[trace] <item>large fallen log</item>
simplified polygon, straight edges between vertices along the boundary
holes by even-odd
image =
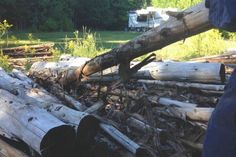
[[[211,28],[208,18],[209,10],[205,6],[203,2],[195,6],[184,11],[183,15],[178,18],[171,18],[166,22],[162,24],[158,27],[153,29],[130,41],[125,44],[113,49],[112,50],[89,61],[79,68],[69,70],[62,74],[61,75],[62,79],[60,81],[61,84],[64,85],[81,79],[82,76],[88,76],[92,74],[118,64],[124,65],[127,69],[122,70],[127,70],[130,62],[133,59],[148,53],[162,48],[170,44],[180,40],[208,30]]]
[[[76,135],[74,130],[72,126],[67,125],[54,117],[44,110],[38,108],[38,107],[28,104],[23,100],[4,90],[0,89],[0,96],[1,94],[0,103],[1,107],[0,114],[0,123],[1,129],[9,134],[9,133],[14,137],[22,140],[39,153],[46,157],[59,156],[64,156],[72,150],[74,143]]]
[[[168,81],[180,81],[191,82],[212,83],[224,83],[225,79],[225,68],[223,64],[213,63],[197,63],[177,62],[168,62],[164,63],[160,62],[155,62],[155,66],[151,68],[149,69],[151,70],[141,70],[138,74],[137,72],[136,77],[141,78],[141,77],[146,78],[152,78],[157,80]]]
[[[225,68],[223,64],[215,63],[199,63],[177,62],[152,62],[140,69],[137,73],[132,75],[132,78],[139,79],[153,79],[165,81],[169,80],[172,81],[199,82],[204,83],[216,83],[220,84],[224,83],[225,79]],[[32,65],[30,71],[30,75],[35,78],[40,79],[47,82],[51,82],[58,83],[58,79],[60,78],[60,73],[67,71],[74,68],[79,68],[80,63],[72,61],[66,61],[62,62],[38,62]],[[121,78],[118,73],[118,67],[113,67],[105,70],[101,73],[96,73],[85,79],[87,81],[113,81]],[[77,58],[78,61],[81,58]],[[137,64],[136,62],[132,64]]]

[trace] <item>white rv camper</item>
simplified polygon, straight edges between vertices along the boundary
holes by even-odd
[[[177,11],[177,9],[171,8],[162,9],[162,8],[147,7],[147,9],[136,10],[134,11],[129,11],[129,17],[128,26],[129,30],[134,31],[146,31],[150,29],[158,26],[164,21],[168,20],[169,16],[166,13],[166,11]]]

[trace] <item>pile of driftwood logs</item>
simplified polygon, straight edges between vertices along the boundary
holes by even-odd
[[[27,76],[20,71],[14,70],[9,74],[0,68],[0,134],[3,139],[12,144],[15,148],[0,140],[0,153],[7,157],[26,156],[16,148],[31,156],[56,157],[71,157],[75,156],[86,157],[133,157],[200,157],[208,120],[215,106],[223,92],[226,80],[225,65],[220,63],[161,62],[154,62],[155,58],[153,54],[140,62],[130,62],[135,58],[152,51],[182,39],[207,30],[211,28],[208,19],[208,11],[205,7],[203,3],[179,13],[160,26],[149,31],[129,42],[93,59],[74,57],[63,57],[57,62],[40,62],[34,63]]]
[[[0,117],[0,133],[2,136],[22,144],[23,141],[34,150],[27,152],[32,156],[42,155],[43,156],[93,156],[100,157],[121,156],[161,156],[166,157],[181,156],[185,157],[192,156],[200,156],[207,122],[220,96],[223,92],[225,79],[224,65],[217,63],[153,62],[140,69],[129,81],[124,83],[120,81],[116,66],[100,73],[95,73],[88,78],[80,81],[79,86],[73,86],[63,89],[58,83],[58,74],[60,75],[62,71],[67,71],[72,68],[78,68],[89,59],[72,57],[65,61],[63,57],[60,62],[38,62],[33,65],[30,70],[30,75],[38,84],[33,81],[19,70],[13,70],[9,75],[2,69],[0,69],[0,102],[1,108]],[[9,148],[15,153],[19,152]]]
[[[2,55],[7,55],[9,58],[9,63],[14,67],[19,69],[24,69],[24,66],[28,64],[31,64],[40,60],[45,60],[45,61],[53,58],[52,47],[53,49],[54,44],[52,43],[46,43],[48,44],[33,45],[21,46],[17,47],[7,48],[0,49],[0,51],[4,54]]]

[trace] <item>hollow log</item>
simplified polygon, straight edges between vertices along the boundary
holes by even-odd
[[[0,123],[1,129],[5,130],[11,133],[12,136],[20,139],[26,143],[39,153],[43,155],[48,157],[57,155],[61,156],[65,156],[73,147],[76,135],[74,130],[71,126],[67,125],[54,117],[47,112],[35,106],[30,105],[21,99],[8,92],[4,90],[0,89],[0,96],[1,94],[0,103],[1,107],[0,114]]]
[[[138,80],[138,82],[143,83],[154,86],[156,85],[158,86],[171,87],[188,88],[194,88],[202,90],[221,91],[223,91],[225,86],[225,85],[208,84],[196,83],[180,82],[172,81],[168,81],[152,80]]]
[[[28,104],[32,104],[46,110],[53,115],[64,122],[72,125],[76,127],[77,133],[77,137],[82,141],[90,141],[92,137],[96,131],[98,127],[98,122],[96,118],[95,117],[84,112],[77,111],[70,108],[62,104],[62,102],[60,101],[45,90],[44,89],[35,87],[25,81],[22,81],[18,79],[10,77],[4,70],[0,68],[0,88],[8,91],[12,93],[18,97],[22,99]],[[85,139],[88,138],[90,139]]]
[[[184,11],[186,13],[181,19],[171,18],[166,22],[162,24],[158,27],[154,28],[149,31],[122,45],[118,47],[113,49],[106,53],[96,57],[86,63],[79,68],[70,70],[61,75],[63,77],[60,81],[62,85],[68,84],[76,80],[80,79],[82,75],[87,76],[118,64],[128,63],[133,59],[148,53],[162,48],[166,46],[175,42],[194,35],[208,30],[212,28],[210,24],[208,19],[209,11],[205,6],[204,2],[199,4]]]

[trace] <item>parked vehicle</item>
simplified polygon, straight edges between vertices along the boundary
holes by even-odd
[[[167,20],[168,20],[169,16],[166,13],[166,11],[177,11],[177,9],[175,8],[160,8],[148,7],[145,9],[137,10],[133,11],[129,11],[129,15],[128,28],[130,31],[136,31],[141,32],[146,31],[150,29],[158,26],[163,22]]]

